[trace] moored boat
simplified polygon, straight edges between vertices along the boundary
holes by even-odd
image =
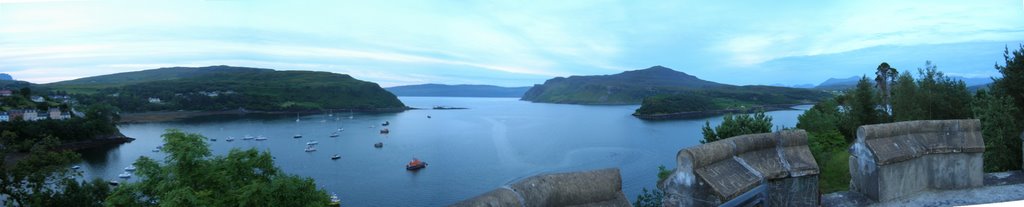
[[[389,134],[390,132],[391,131],[387,128],[382,129],[380,130],[380,134]]]
[[[333,154],[335,155],[332,155],[331,159],[334,160],[340,159],[341,157],[341,156],[337,154]]]
[[[126,171],[135,171],[137,169],[134,165],[130,165],[126,167],[123,169]]]
[[[267,140],[267,137],[263,136],[259,136],[254,139],[257,141],[262,141]]]
[[[374,146],[376,148],[381,148],[383,147],[383,143],[381,142],[377,142],[379,143],[375,143]]]
[[[314,141],[310,141],[305,144],[309,145],[317,145],[318,143],[318,141],[312,140]]]
[[[406,166],[406,169],[410,171],[416,171],[424,168],[428,165],[426,164],[428,163],[420,161],[419,159],[413,158],[413,160],[409,162]]]
[[[129,172],[124,172],[118,175],[119,178],[124,178],[126,179],[131,177],[133,175]]]
[[[311,152],[316,151],[316,148],[311,145],[310,145],[306,147],[304,151],[307,152]]]

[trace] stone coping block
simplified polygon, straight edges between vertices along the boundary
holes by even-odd
[[[912,159],[928,154],[943,153],[978,152],[984,152],[985,147],[981,132],[980,121],[976,119],[967,119],[963,120],[930,120],[910,121],[860,126],[857,131],[858,142],[862,142],[872,154],[877,165],[885,165]]]
[[[770,181],[807,176],[816,176],[820,170],[807,145],[807,133],[803,130],[789,130],[780,132],[744,135],[681,149],[677,155],[677,168],[670,177],[658,184],[666,194],[665,204],[669,206],[714,206],[733,199],[753,189]],[[799,191],[814,190],[811,194],[816,195],[817,187],[809,189],[784,189],[788,191]]]
[[[622,191],[621,177],[618,169],[614,168],[580,172],[542,174],[522,179],[497,189],[452,205],[453,206],[590,206],[631,206]]]
[[[877,201],[886,201],[910,195],[929,189],[957,189],[977,187],[983,185],[983,155],[985,148],[979,119],[965,119],[963,120],[922,120],[860,126],[857,131],[857,139],[850,149],[849,163],[851,178],[851,190],[862,194]]]

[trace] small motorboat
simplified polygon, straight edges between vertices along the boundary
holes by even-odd
[[[310,141],[305,144],[309,145],[317,145],[318,143],[318,141],[312,140],[314,141]]]
[[[340,159],[341,157],[341,156],[337,154],[333,154],[335,155],[332,155],[331,159],[334,160]]]
[[[339,127],[337,130],[337,132],[340,132],[346,130],[343,128]]]
[[[383,143],[381,142],[377,142],[379,143],[375,143],[374,146],[376,148],[381,148],[383,147]]]
[[[390,130],[387,128],[382,129],[380,130],[380,134],[389,134]]]
[[[386,121],[380,125],[384,126],[388,126],[391,124],[387,121]]]
[[[332,192],[332,196],[330,198],[330,206],[338,206],[340,207],[341,203],[341,201],[339,197],[336,194]]]
[[[76,170],[80,169],[81,167],[78,165],[74,165],[76,166],[72,166],[71,169]]]
[[[427,115],[427,117],[428,119],[433,118],[429,115]]]
[[[119,181],[115,180],[111,180],[107,183],[109,183],[109,185],[114,186],[118,186],[120,184]]]
[[[306,147],[304,151],[307,152],[311,152],[316,151],[316,148],[311,145],[310,145]]]
[[[235,138],[234,137],[230,137],[230,136],[226,139],[224,140],[230,142],[231,142],[235,140]]]
[[[406,169],[412,171],[416,171],[425,168],[427,165],[427,163],[414,158],[410,163],[406,165]]]
[[[263,136],[259,136],[254,139],[257,141],[262,141],[267,140],[267,137]]]
[[[295,138],[301,138],[304,137],[300,134],[296,134],[292,137]]]
[[[254,139],[254,137],[250,135],[247,135],[242,138],[244,140],[250,140]]]
[[[137,169],[134,165],[130,165],[126,167],[123,169],[126,171],[132,172],[130,171],[135,171]]]
[[[160,149],[153,149],[152,152],[160,152]]]
[[[163,147],[163,145],[160,145],[155,148],[157,149],[162,149]]]
[[[124,172],[118,175],[119,178],[124,178],[126,179],[131,177],[133,175],[129,172]]]
[[[339,133],[335,132],[333,133],[328,136],[333,138],[335,137],[339,137],[340,135]]]
[[[218,140],[215,138],[211,138],[208,140],[213,141],[214,141],[214,142]]]

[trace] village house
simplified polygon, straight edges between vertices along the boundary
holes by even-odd
[[[45,101],[45,99],[41,96],[32,96],[31,99],[31,101],[38,103],[41,103]]]
[[[60,115],[60,119],[63,120],[69,119],[71,118],[71,114],[68,112],[62,112]]]
[[[0,90],[0,96],[4,97],[8,97],[13,95],[13,92],[10,90]]]
[[[13,121],[16,120],[23,120],[24,112],[23,110],[10,110],[12,111],[8,111],[9,115],[9,120]]]
[[[49,108],[48,112],[49,118],[49,119],[56,120],[60,120],[64,119],[61,117],[62,111],[58,108]]]
[[[22,118],[25,121],[37,121],[39,118],[38,113],[36,110],[32,109],[30,110],[24,110]]]
[[[148,97],[148,102],[150,103],[157,104],[162,103],[162,100],[159,98],[150,97],[149,99]]]

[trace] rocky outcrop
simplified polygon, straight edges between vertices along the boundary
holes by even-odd
[[[677,154],[677,167],[670,177],[657,184],[665,194],[663,201],[665,206],[709,206],[732,205],[795,206],[818,206],[817,178],[819,169],[807,145],[807,134],[802,129],[772,133],[743,135],[683,149]]]
[[[851,177],[851,190],[879,202],[888,201],[929,189],[958,189],[980,187],[983,183],[983,155],[985,148],[979,120],[934,120],[912,121],[862,126],[858,128],[856,142],[851,146],[849,162]]]
[[[621,190],[621,177],[618,169],[606,169],[582,172],[547,174],[539,175],[526,178],[467,200],[457,203],[452,206],[540,206],[631,206]]]

